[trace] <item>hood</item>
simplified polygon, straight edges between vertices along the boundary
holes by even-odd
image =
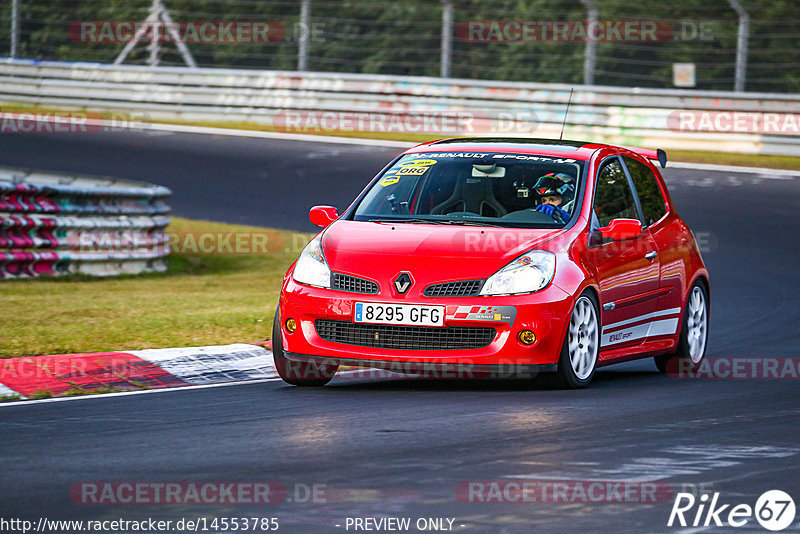
[[[425,285],[438,282],[486,278],[524,252],[545,242],[562,233],[564,229],[532,229],[398,223],[400,224],[339,220],[324,231],[322,245],[329,267],[334,271],[374,279],[380,282],[391,280],[402,271],[410,272],[417,281],[424,281]]]

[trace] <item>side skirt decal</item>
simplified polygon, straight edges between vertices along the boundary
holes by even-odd
[[[627,325],[660,317],[679,314],[680,308],[659,311],[607,325],[603,328],[600,343],[601,348],[645,338],[663,335],[674,335],[678,328],[680,317],[673,317],[646,322],[626,327]]]

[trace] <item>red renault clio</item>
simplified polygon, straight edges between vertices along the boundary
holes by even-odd
[[[382,170],[341,216],[333,206],[312,207],[310,221],[324,228],[302,252],[285,276],[273,330],[275,368],[286,383],[317,387],[331,380],[341,364],[444,377],[523,376],[540,375],[561,387],[578,388],[589,384],[599,366],[651,356],[663,373],[670,358],[679,358],[684,365],[698,366],[706,351],[709,305],[709,278],[692,232],[677,213],[653,159],[666,166],[666,155],[662,152],[559,139],[448,139],[421,145],[404,152]]]

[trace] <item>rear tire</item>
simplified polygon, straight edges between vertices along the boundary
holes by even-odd
[[[282,345],[280,311],[278,307],[275,314],[272,337],[272,349],[275,367],[278,374],[284,381],[292,385],[306,387],[321,387],[328,383],[335,375],[339,368],[338,364],[330,363],[318,364],[310,362],[300,362],[288,360],[285,356]]]
[[[588,386],[595,374],[598,359],[600,340],[600,321],[597,301],[592,291],[585,291],[576,300],[570,319],[561,352],[556,373],[542,376],[544,384],[553,387],[564,389],[578,389]]]
[[[706,353],[708,334],[708,295],[704,284],[698,281],[692,287],[687,298],[678,346],[674,353],[655,356],[654,359],[656,366],[661,373],[667,373],[668,371],[689,370],[695,371],[700,365]]]

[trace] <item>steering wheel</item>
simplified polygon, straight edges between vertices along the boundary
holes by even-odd
[[[566,224],[566,222],[563,218],[560,212],[556,210],[554,210],[552,214],[552,218],[558,223],[564,225],[562,224]]]
[[[560,224],[566,224],[566,222],[561,215],[561,214],[558,210],[554,209],[553,210],[552,212],[549,216],[556,222]],[[537,209],[533,210],[537,211],[546,215],[544,212]]]
[[[393,213],[394,214],[409,215],[410,211],[408,202],[399,202],[396,197],[397,196],[393,193],[386,196],[386,201],[389,205]]]

